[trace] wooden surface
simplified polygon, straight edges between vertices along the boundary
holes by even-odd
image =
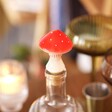
[[[77,99],[77,98],[80,99],[84,98],[82,94],[82,88],[88,83],[90,83],[90,76],[92,75],[88,74],[84,74],[79,71],[75,63],[75,61],[67,59],[65,60],[64,61],[68,72],[67,81],[67,93]],[[29,86],[29,96],[26,102],[24,103],[23,108],[20,112],[28,112],[29,109],[34,100],[35,100],[45,94],[46,89],[45,84],[45,78],[41,79],[40,79],[37,77],[34,77],[30,78],[28,82]],[[100,72],[97,73],[96,81],[101,81],[105,82],[104,81],[102,77]],[[112,108],[111,111],[105,111],[108,112],[112,112]]]
[[[64,60],[68,73],[67,80],[67,85],[66,90],[67,88],[67,94],[71,95],[72,96],[76,99],[79,99],[79,102],[81,98],[82,100],[84,97],[82,94],[82,88],[87,84],[91,82],[90,79],[91,74],[84,74],[80,72],[76,65],[75,61],[67,59]],[[29,109],[33,101],[39,97],[40,97],[45,94],[45,79],[39,80],[41,79],[35,78],[31,78],[33,79],[29,79],[29,89],[30,91],[28,99],[24,105],[22,110],[19,112],[28,112]],[[100,71],[96,73],[96,81],[105,82],[102,76],[101,77],[101,73]],[[112,112],[112,109],[109,109],[109,107],[108,107],[108,111],[105,112]]]

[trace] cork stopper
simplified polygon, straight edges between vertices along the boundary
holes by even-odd
[[[47,81],[50,85],[54,86],[58,86],[58,85],[62,84],[66,77],[66,71],[63,71],[59,73],[53,74],[47,71],[46,70],[46,74],[45,74],[48,81]]]

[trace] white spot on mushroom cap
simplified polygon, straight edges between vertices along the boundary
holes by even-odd
[[[49,32],[52,33],[54,32]]]
[[[60,37],[62,34],[59,34]]]
[[[63,40],[60,42],[65,42]]]
[[[57,44],[54,45],[57,46]]]
[[[50,38],[50,41],[52,41],[52,38]]]

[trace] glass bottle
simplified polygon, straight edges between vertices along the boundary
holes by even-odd
[[[65,66],[61,58],[61,55],[55,54],[56,55],[52,54],[51,53],[50,58],[46,66],[45,77],[46,75],[46,95],[43,96],[34,102],[31,107],[29,111],[30,112],[83,112],[83,110],[80,104],[70,96],[68,95],[66,95],[66,76],[67,74]],[[58,71],[54,73],[53,71]]]

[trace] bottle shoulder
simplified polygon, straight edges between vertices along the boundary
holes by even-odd
[[[43,96],[35,101],[32,105],[29,112],[69,112],[67,111],[72,112],[83,112],[82,106],[75,100],[70,96],[68,94],[66,98],[63,98],[58,96],[54,96],[52,100],[50,100],[45,96]]]

